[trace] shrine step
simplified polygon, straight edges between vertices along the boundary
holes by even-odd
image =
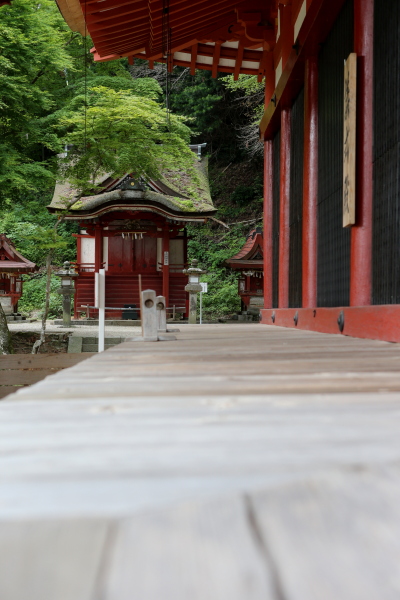
[[[79,352],[84,353],[94,353],[98,351],[98,337],[87,337],[71,336],[69,339],[68,352],[71,353],[71,352],[75,353]],[[125,338],[120,338],[114,337],[112,338],[105,338],[105,350],[112,347],[125,341]]]

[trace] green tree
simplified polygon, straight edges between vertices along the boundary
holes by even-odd
[[[94,189],[98,176],[106,172],[119,176],[131,171],[137,176],[158,177],[163,169],[180,167],[193,170],[193,177],[197,177],[193,165],[193,155],[188,146],[190,138],[190,131],[181,118],[175,115],[168,115],[156,100],[154,87],[152,84],[148,90],[148,97],[140,96],[130,90],[117,91],[104,87],[90,88],[86,104],[68,115],[61,116],[59,126],[65,129],[64,141],[71,149],[61,165],[62,176],[70,182],[81,194],[88,193]]]

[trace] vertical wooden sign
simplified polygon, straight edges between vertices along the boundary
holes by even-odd
[[[344,73],[344,126],[343,149],[343,227],[348,227],[354,225],[356,217],[355,211],[356,205],[356,105],[357,83],[357,57],[356,53],[351,53],[345,62]]]

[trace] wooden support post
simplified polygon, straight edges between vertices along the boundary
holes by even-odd
[[[358,55],[357,67],[358,75],[357,98],[357,125],[356,164],[357,171],[356,188],[356,222],[351,231],[350,283],[350,306],[363,306],[371,304],[372,286],[372,250],[373,196],[373,82],[374,0],[354,0],[354,52]]]
[[[163,281],[162,290],[163,290],[162,294],[165,298],[166,306],[169,306],[169,244],[169,229],[165,228],[163,231],[162,258],[162,271]]]
[[[305,309],[317,306],[317,216],[318,172],[318,61],[316,57],[307,58],[305,69],[305,101],[304,124],[304,153],[303,176],[303,214],[302,237],[302,305]]]
[[[273,223],[273,141],[269,140],[264,143],[264,209],[263,213],[264,219],[263,244],[264,268],[264,308],[272,308],[273,302],[273,245],[272,241]]]
[[[282,109],[281,116],[281,139],[280,162],[280,224],[279,247],[279,285],[278,302],[279,308],[287,308],[289,303],[289,262],[290,240],[290,171],[291,149],[291,113],[290,109]]]

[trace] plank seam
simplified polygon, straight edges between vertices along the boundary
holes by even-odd
[[[272,589],[276,600],[288,600],[287,596],[284,591],[282,581],[279,570],[266,541],[259,523],[256,512],[251,498],[248,494],[244,494],[244,500],[245,512],[250,534],[263,559],[267,566],[269,571]]]

